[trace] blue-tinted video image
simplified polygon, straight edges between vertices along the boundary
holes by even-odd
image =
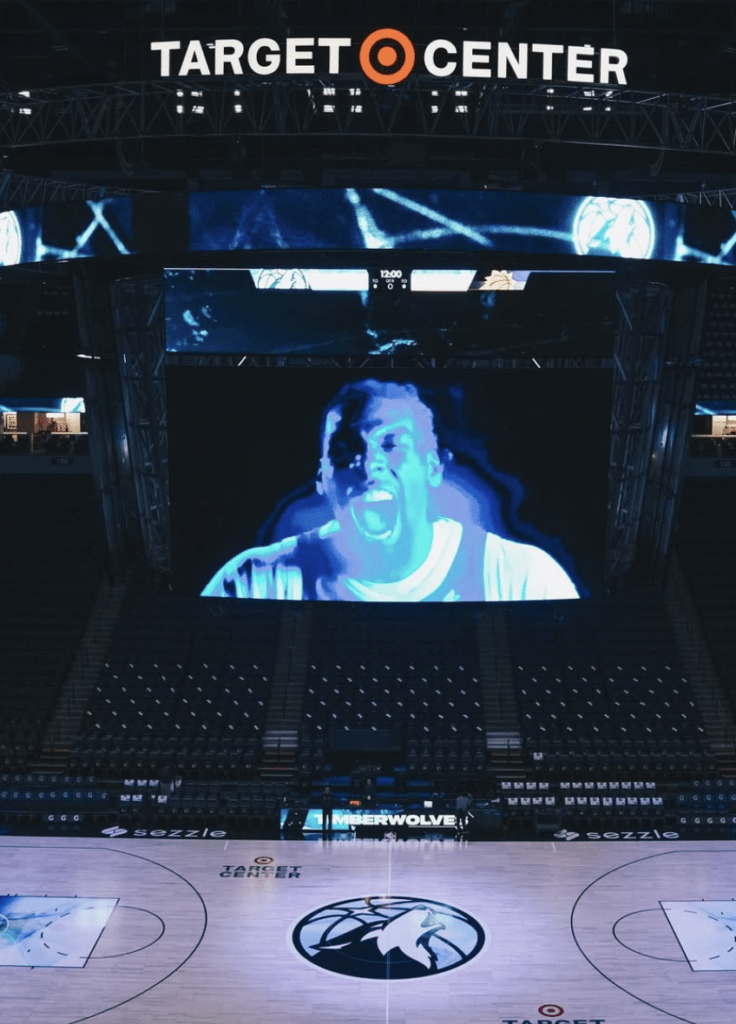
[[[315,487],[328,506],[332,517],[319,528],[303,531],[276,544],[248,549],[228,561],[205,587],[202,596],[299,600],[407,601],[503,601],[578,598],[577,588],[562,567],[541,548],[506,539],[480,526],[459,489],[444,485],[444,463],[453,453],[441,455],[432,412],[413,384],[387,383],[369,379],[346,385],[326,408],[321,438],[321,457]],[[448,491],[433,502],[433,491]]]
[[[114,197],[95,200],[55,204],[48,206],[0,213],[0,267],[22,263],[67,260],[100,256],[127,256],[135,251],[132,200],[126,197]]]
[[[582,197],[483,190],[439,189],[265,189],[246,192],[217,192],[192,194],[189,204],[191,250],[268,250],[305,249],[494,251],[512,253],[575,255],[613,259],[660,260],[733,266],[736,258],[736,231],[731,209],[598,196]]]
[[[403,376],[387,371],[358,375],[349,371],[197,369],[170,368],[169,383],[174,553],[178,584],[186,591],[219,598],[396,602],[470,602],[572,599],[589,595],[601,585],[611,381],[607,371],[533,373],[526,371],[436,374],[414,370]],[[186,408],[216,408],[218,446],[207,431],[197,430]]]
[[[167,193],[104,197],[0,212],[0,269],[21,263],[148,254],[227,251],[328,250],[414,250],[459,251],[490,250],[506,253],[577,255],[615,259],[651,259],[733,266],[736,256],[734,220],[731,209],[597,196],[588,197],[458,189],[327,188],[319,189],[261,188],[237,192]]]
[[[644,201],[631,198],[520,193],[504,191],[449,189],[337,188],[302,189],[261,188],[238,192],[154,193],[132,196],[111,196],[0,212],[0,269],[22,263],[147,254],[229,251],[336,250],[491,251],[511,253],[575,255],[616,259],[648,259],[733,266],[736,259],[736,233],[732,211],[725,207]]]
[[[551,339],[555,339],[555,355],[611,356],[614,273],[606,271],[581,273],[494,269],[492,264],[472,266],[468,267],[387,271],[375,268],[170,269],[166,271],[166,350],[176,352],[266,354],[297,356],[394,355],[399,352],[426,356],[505,354],[514,351],[548,354]],[[380,273],[403,275],[396,287]]]
[[[674,258],[675,241],[682,223],[682,212],[672,204],[651,205],[635,199],[586,198],[488,191],[351,188],[343,189],[275,190],[229,193],[199,193],[190,202],[190,246],[193,250],[252,249],[457,250],[491,250],[526,253],[579,254],[629,259]]]

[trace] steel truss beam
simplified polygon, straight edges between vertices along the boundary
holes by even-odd
[[[266,80],[207,78],[61,87],[0,95],[0,147],[40,146],[129,138],[238,136],[381,136],[531,140],[728,155],[736,149],[736,99],[646,92],[620,87],[508,81],[483,83],[415,76],[394,87],[374,85],[361,76],[302,80],[275,76]]]
[[[689,439],[698,359],[703,327],[707,283],[692,285],[676,290],[665,284],[623,279],[617,291],[618,321],[615,348],[611,453],[609,483],[610,502],[607,545],[607,575],[620,576],[634,571],[649,584],[661,584],[667,563]]]
[[[93,199],[98,200],[110,196],[131,195],[144,190],[118,188],[49,180],[42,178],[5,172],[0,175],[0,211],[54,203]]]
[[[122,580],[131,567],[141,563],[142,541],[140,522],[136,509],[136,495],[130,458],[124,405],[119,368],[120,361],[115,342],[108,282],[98,274],[91,262],[80,261],[73,267],[81,351],[85,359],[85,400],[95,483],[106,533],[110,567],[115,580]]]
[[[112,305],[132,469],[146,561],[162,581],[169,581],[171,576],[167,411],[166,405],[163,283],[160,277],[140,277],[115,282],[112,286]]]
[[[673,296],[670,286],[659,283],[633,280],[620,283],[616,293],[618,320],[615,340],[612,420],[609,479],[609,508],[607,530],[606,575],[610,577],[624,576],[631,572],[637,561],[641,516],[649,468],[648,463],[653,448],[658,389]]]
[[[732,209],[736,209],[736,189],[719,189],[694,192],[679,193],[664,195],[659,195],[641,198],[651,198],[659,201],[674,202],[682,204],[695,205]]]
[[[662,583],[668,559],[691,433],[697,373],[703,333],[708,285],[707,281],[682,289],[674,297],[661,372],[654,428],[654,445],[648,460],[648,481],[642,509],[642,519],[639,534],[640,568],[650,581],[658,585]]]

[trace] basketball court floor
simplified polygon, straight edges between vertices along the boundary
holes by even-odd
[[[298,842],[107,838],[85,839],[0,838],[0,1004],[7,1021],[69,1024],[95,1019],[102,1024],[333,1024],[447,1024],[519,1024],[544,1021],[631,1024],[684,1021],[694,1024],[724,1024],[736,1015],[736,849],[733,843],[645,842],[470,843],[434,840],[399,842],[369,840]]]

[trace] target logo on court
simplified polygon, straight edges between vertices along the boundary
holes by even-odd
[[[293,930],[291,938],[297,952],[315,966],[336,973],[364,979],[393,980],[425,978],[465,965],[482,950],[487,936],[478,921],[460,909],[435,901],[403,896],[368,896],[322,906],[301,919]]]
[[[562,1016],[564,1012],[564,1008],[556,1004],[544,1004],[538,1007],[538,1013],[542,1016],[548,1018],[558,1018]]]
[[[413,70],[416,58],[415,49],[410,39],[403,33],[394,29],[386,28],[374,31],[367,36],[360,47],[359,58],[362,71],[369,80],[381,85],[393,85],[406,79]]]

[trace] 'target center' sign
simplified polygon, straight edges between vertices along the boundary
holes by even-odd
[[[355,70],[355,51],[361,72],[374,83],[390,86],[405,80],[412,72],[425,73],[437,78],[454,77],[466,79],[528,79],[555,80],[578,84],[626,85],[627,54],[622,49],[548,43],[520,43],[514,46],[506,42],[436,39],[417,48],[406,34],[395,29],[385,28],[374,31],[359,42],[347,37],[290,37],[281,42],[263,36],[247,44],[238,39],[154,41],[149,46],[159,56],[159,77],[271,75],[277,73],[299,76],[327,74],[336,75],[347,70]],[[344,67],[350,61],[351,69]]]

